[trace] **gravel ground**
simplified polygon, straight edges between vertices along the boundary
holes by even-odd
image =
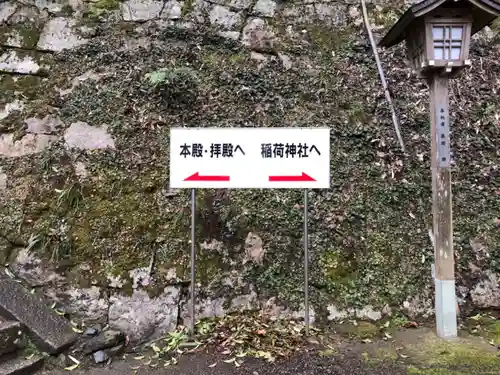
[[[185,358],[175,367],[153,369],[145,367],[137,370],[137,375],[171,375],[265,375],[269,374],[280,375],[290,374],[297,375],[374,375],[408,375],[406,368],[393,365],[369,364],[360,356],[355,354],[341,358],[333,357],[322,357],[316,354],[312,354],[305,352],[297,355],[286,361],[274,363],[268,363],[260,361],[247,361],[241,367],[237,368],[233,365],[219,362],[215,367],[209,367],[214,361],[213,356],[199,355]],[[132,359],[117,361],[106,367],[95,367],[85,370],[76,370],[71,373],[77,375],[83,374],[90,375],[119,375],[134,374],[134,366],[138,363]],[[42,375],[61,375],[70,373],[63,370],[46,370]]]

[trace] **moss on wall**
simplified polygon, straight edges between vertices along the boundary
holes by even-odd
[[[98,81],[84,81],[59,103],[59,113],[65,122],[83,121],[93,125],[107,124],[116,142],[117,150],[83,151],[77,155],[87,168],[90,178],[81,182],[81,196],[74,189],[68,204],[60,205],[60,195],[55,193],[51,175],[60,174],[61,161],[53,157],[50,167],[42,167],[42,156],[36,163],[44,173],[33,188],[38,191],[23,208],[27,213],[36,202],[43,202],[31,225],[23,225],[20,236],[26,242],[31,234],[50,239],[47,246],[38,246],[49,258],[70,256],[75,263],[89,262],[102,273],[125,274],[132,268],[148,265],[152,251],[158,254],[158,268],[176,267],[178,275],[185,280],[189,269],[189,191],[167,196],[168,176],[168,131],[171,126],[267,127],[278,126],[327,127],[331,128],[331,189],[310,191],[311,270],[312,298],[319,315],[324,313],[328,301],[350,306],[400,304],[408,296],[419,291],[427,282],[432,255],[427,230],[431,226],[429,144],[425,85],[407,74],[402,50],[382,54],[403,121],[403,133],[410,154],[401,155],[370,51],[359,31],[351,27],[333,29],[309,23],[304,40],[282,38],[281,51],[291,54],[291,67],[285,68],[278,56],[267,56],[267,62],[253,60],[249,51],[230,43],[223,43],[206,30],[170,28],[146,49],[116,51],[112,43],[100,43],[99,39],[75,51],[58,55],[53,75],[69,80],[89,70],[104,70],[114,73]],[[275,296],[297,305],[302,299],[302,192],[294,190],[250,190],[227,191],[198,190],[198,243],[217,243],[215,249],[199,248],[198,272],[205,286],[231,268],[256,285],[262,295]],[[470,241],[477,238],[490,249],[491,258],[484,259],[484,266],[500,272],[499,233],[493,221],[500,211],[496,141],[500,138],[499,128],[494,125],[500,103],[491,86],[482,87],[458,80],[454,84],[462,94],[452,97],[453,141],[457,166],[453,171],[456,247],[459,258],[459,273],[465,274],[468,263],[477,260]],[[199,78],[195,101],[187,104],[157,94],[144,79],[145,74],[167,67],[190,67]],[[249,232],[259,233],[265,246],[264,265],[243,264],[244,240]],[[499,60],[490,59],[483,73],[471,71],[472,79],[483,79],[490,84]],[[17,175],[33,158],[5,165],[8,175]],[[61,190],[67,191],[79,181],[67,170]],[[33,112],[43,112],[47,105],[41,98],[34,105]],[[112,29],[102,31],[101,40],[113,40]],[[14,222],[2,216],[3,223],[15,232]],[[279,19],[274,26],[279,31]]]
[[[98,0],[92,2],[88,8],[85,15],[90,18],[97,18],[101,16],[107,12],[119,9],[121,0]]]
[[[0,45],[5,44],[12,38],[19,41],[21,48],[30,49],[35,48],[39,38],[41,30],[40,25],[27,23],[23,23],[23,24],[11,26],[12,25],[0,25]]]

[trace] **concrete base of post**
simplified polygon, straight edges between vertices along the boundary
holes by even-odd
[[[457,328],[457,303],[455,287],[455,280],[441,280],[435,279],[435,303],[436,325],[436,329],[438,337],[448,340],[454,339],[458,337]]]

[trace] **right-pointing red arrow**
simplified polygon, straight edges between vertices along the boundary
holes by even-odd
[[[307,181],[316,181],[315,179],[303,172],[302,173],[301,175],[289,176],[269,176],[269,182],[286,182]]]

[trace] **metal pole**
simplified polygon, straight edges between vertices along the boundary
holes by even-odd
[[[308,241],[308,191],[306,188],[304,191],[304,298],[305,320],[305,333],[307,337],[309,334],[309,328],[310,324],[309,317],[309,286],[308,267],[309,260]]]
[[[191,279],[190,292],[191,296],[190,313],[191,317],[190,326],[190,331],[191,335],[194,335],[195,329],[195,293],[196,271],[196,266],[195,262],[196,258],[195,244],[196,238],[196,190],[192,188],[191,197]]]

